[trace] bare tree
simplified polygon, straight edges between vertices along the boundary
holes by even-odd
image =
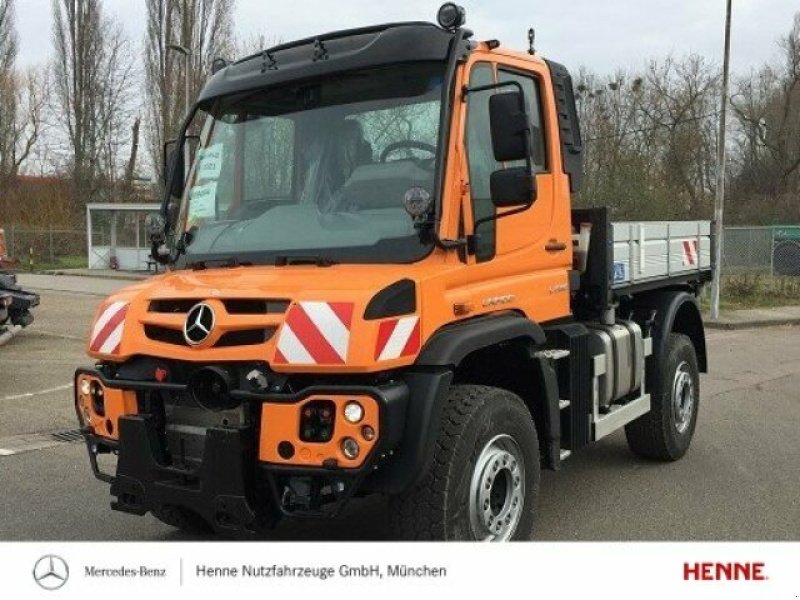
[[[130,116],[130,92],[134,74],[131,48],[120,27],[103,14],[101,0],[52,0],[54,54],[53,71],[57,113],[68,139],[69,153],[68,160],[75,188],[75,199],[84,202],[96,196],[102,186],[114,182],[119,172],[120,151],[127,145],[127,121]]]
[[[270,36],[264,33],[257,34],[236,38],[233,54],[237,60],[243,58],[257,54],[281,43],[280,38]]]
[[[0,77],[9,72],[13,67],[18,51],[18,38],[14,24],[15,0],[0,0]]]
[[[719,79],[717,69],[698,56],[690,55],[680,59],[670,58],[651,61],[643,71],[615,73],[612,77],[603,78],[582,69],[578,77],[577,94],[587,147],[585,188],[577,199],[580,204],[610,206],[617,218],[685,218],[709,214],[713,194],[716,136],[714,125],[716,121],[715,99]]]
[[[737,81],[732,99],[733,115],[738,126],[734,157],[736,168],[732,183],[730,210],[737,221],[756,223],[797,222],[800,217],[800,12],[795,17],[791,30],[780,42],[784,60],[781,65],[767,65]]]
[[[13,160],[12,155],[16,145],[14,138],[18,120],[18,101],[19,83],[13,71],[18,49],[18,40],[14,22],[14,0],[0,0],[0,182],[7,185],[10,168],[10,164]]]
[[[35,68],[31,68],[22,73],[13,71],[0,78],[0,181],[9,182],[16,178],[22,166],[29,158],[42,132],[43,111],[48,99],[48,84],[46,72]]]
[[[190,102],[194,99],[211,71],[211,65],[215,57],[231,55],[233,51],[232,16],[235,0],[146,0],[147,16],[147,26],[145,42],[146,76],[146,93],[148,105],[148,125],[150,156],[156,172],[160,175],[161,167],[160,157],[164,141],[175,136],[184,117],[185,92],[184,87],[185,69],[189,69],[190,91]],[[169,45],[177,45],[189,50],[190,56],[186,58],[169,49]]]
[[[42,114],[48,91],[46,73],[32,67],[23,73],[15,67],[17,51],[17,37],[14,25],[14,7],[13,0],[0,0],[0,183],[5,188],[9,188],[25,162],[29,158],[42,130]]]

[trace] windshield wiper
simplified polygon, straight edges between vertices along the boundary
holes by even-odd
[[[275,266],[304,265],[314,265],[322,267],[328,267],[337,264],[337,262],[329,258],[317,255],[278,255],[275,259]]]
[[[186,263],[188,267],[194,270],[203,270],[213,266],[226,267],[252,266],[253,263],[248,261],[242,261],[237,258],[232,256],[226,258],[198,260]]]

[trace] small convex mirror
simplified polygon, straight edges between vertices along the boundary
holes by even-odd
[[[415,186],[408,189],[404,195],[403,202],[404,208],[415,223],[417,223],[425,219],[429,213],[432,205],[432,198],[430,193],[425,189],[419,186]]]

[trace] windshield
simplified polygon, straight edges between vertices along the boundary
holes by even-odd
[[[219,259],[264,263],[292,261],[293,257],[339,262],[412,262],[425,256],[430,248],[423,242],[402,202],[409,191],[418,194],[421,187],[434,197],[434,188],[444,64],[417,63],[355,72],[300,85],[258,90],[219,99],[204,112],[199,144],[181,205],[179,232],[184,231],[187,261]]]

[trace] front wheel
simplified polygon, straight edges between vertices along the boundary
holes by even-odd
[[[519,397],[506,390],[478,385],[460,385],[452,388],[446,401],[429,471],[417,485],[405,493],[393,498],[391,503],[392,523],[395,535],[402,539],[465,540],[495,541],[526,540],[532,537],[536,500],[538,495],[540,472],[538,439],[531,414]]]

